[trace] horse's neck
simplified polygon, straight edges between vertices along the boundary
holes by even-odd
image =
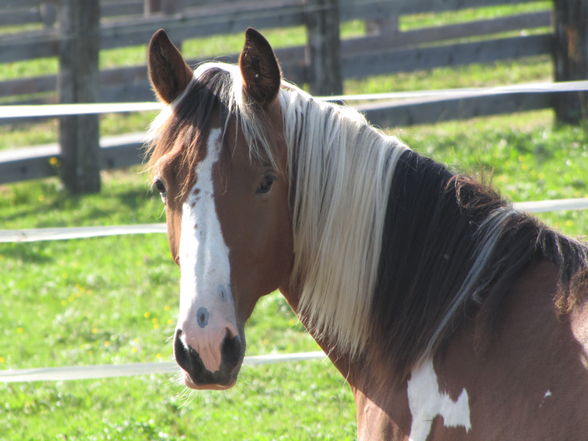
[[[279,288],[280,291],[290,306],[296,314],[302,323],[332,362],[342,375],[349,381],[350,377],[351,366],[350,359],[334,350],[325,339],[324,339],[319,335],[315,335],[312,330],[312,327],[306,317],[300,314],[299,309],[299,305],[300,297],[302,293],[302,289],[294,283],[288,283],[288,284]]]
[[[410,421],[410,413],[407,402],[405,385],[398,384],[390,374],[392,369],[377,361],[369,361],[365,358],[353,361],[348,357],[332,348],[326,340],[319,335],[314,335],[311,327],[305,317],[299,314],[298,305],[301,293],[301,289],[293,285],[279,288],[286,300],[298,316],[303,324],[349,384],[354,395],[356,405],[358,432],[358,440],[366,440],[379,439],[391,441],[404,440],[403,433],[408,433]]]

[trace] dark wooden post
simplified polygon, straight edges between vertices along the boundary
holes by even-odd
[[[554,51],[555,81],[565,81],[584,80],[588,79],[588,1],[582,0],[554,0],[554,16],[555,36]],[[559,122],[577,124],[583,121],[587,123],[588,111],[588,92],[578,93],[560,93],[556,95],[554,105],[556,117]]]
[[[183,6],[183,0],[143,0],[143,10],[145,16],[149,16],[154,14],[161,13],[165,15],[172,15],[176,14],[182,10]],[[174,39],[173,42],[181,51],[182,44],[181,40]]]
[[[99,46],[99,2],[95,0],[60,0],[59,4],[60,44],[58,86],[59,102],[64,103],[89,103],[97,101],[99,94],[99,68],[98,64]],[[99,121],[97,114],[80,116],[61,117],[59,127],[59,140],[61,148],[61,177],[66,188],[72,193],[91,193],[100,191],[100,172]]]
[[[182,0],[144,0],[144,15],[148,16],[149,15],[160,12],[166,15],[172,15],[180,11],[182,7]]]
[[[379,35],[383,37],[391,37],[399,32],[398,21],[398,17],[387,17],[370,20],[365,21],[366,29],[366,33],[369,35]]]
[[[343,88],[341,68],[340,47],[339,15],[338,0],[305,0],[307,36],[306,59],[308,68],[310,88],[311,93],[315,95],[334,95],[343,93]]]
[[[39,5],[41,18],[45,28],[49,29],[54,27],[56,21],[57,15],[56,0],[45,0]]]

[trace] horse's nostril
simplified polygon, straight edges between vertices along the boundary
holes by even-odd
[[[177,329],[174,340],[174,354],[177,362],[179,366],[188,371],[190,364],[188,350],[184,344],[181,339],[183,332],[181,329]]]
[[[243,348],[239,336],[234,334],[231,329],[227,328],[225,337],[222,344],[222,355],[223,363],[232,368],[240,362],[242,356]]]

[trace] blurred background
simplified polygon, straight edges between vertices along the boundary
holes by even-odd
[[[0,106],[70,103],[137,103],[154,101],[145,68],[146,44],[154,31],[163,26],[192,66],[209,59],[236,62],[247,26],[257,27],[273,45],[287,78],[319,96],[415,92],[410,97],[338,97],[363,112],[370,121],[427,156],[491,183],[506,197],[516,202],[568,198],[588,198],[588,148],[586,92],[555,93],[548,85],[533,93],[425,94],[421,91],[588,80],[588,4],[580,0],[537,1],[511,0],[274,0],[263,1],[167,0],[3,0],[0,9]],[[187,393],[172,374],[69,382],[0,383],[0,440],[192,440],[355,439],[354,407],[348,386],[327,360],[244,368],[238,384],[231,391]],[[54,241],[0,243],[0,370],[29,368],[170,361],[177,303],[178,270],[169,257],[166,235],[153,234]],[[165,219],[159,196],[151,194],[149,178],[141,166],[144,134],[157,111],[103,111],[99,114],[41,117],[36,112],[10,119],[11,108],[4,108],[0,123],[0,230],[162,223]],[[263,298],[247,327],[248,355],[318,350],[278,293]],[[567,210],[539,215],[545,222],[573,236],[588,234],[588,211]]]

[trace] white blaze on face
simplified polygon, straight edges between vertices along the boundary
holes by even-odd
[[[221,142],[221,129],[212,129],[209,133],[206,156],[196,167],[196,181],[182,207],[181,233],[179,250],[181,274],[180,285],[180,308],[178,326],[182,331],[182,342],[197,352],[206,368],[211,372],[219,371],[222,359],[222,344],[226,336],[234,337],[238,335],[230,284],[229,250],[223,237],[214,199],[213,168],[220,156]]]
[[[453,401],[449,395],[440,391],[438,379],[433,366],[433,361],[429,359],[413,370],[409,380],[407,389],[409,405],[412,417],[412,421],[409,439],[413,441],[426,441],[432,427],[433,420],[438,416],[443,417],[443,424],[447,427],[462,427],[469,432],[471,428],[469,401],[467,391],[463,389],[457,401]]]

